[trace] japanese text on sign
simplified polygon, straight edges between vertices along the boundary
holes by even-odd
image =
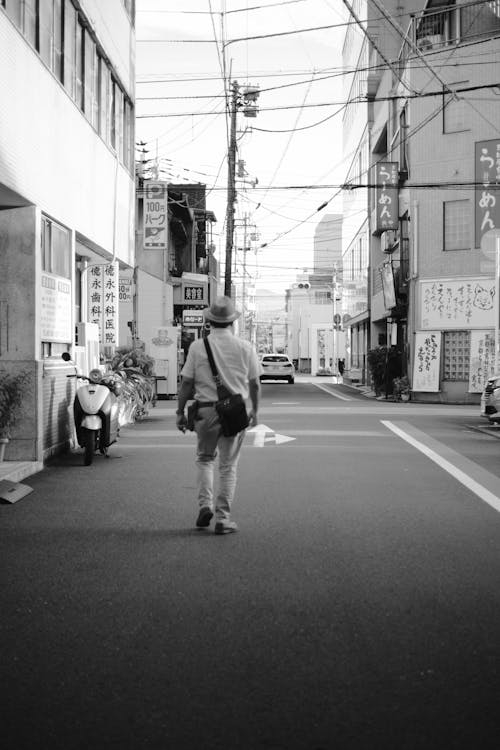
[[[494,373],[495,367],[495,336],[494,331],[471,331],[470,338],[470,357],[469,380],[469,393],[480,393],[483,391],[487,381]]]
[[[118,264],[116,263],[90,265],[87,270],[88,308],[88,321],[99,325],[100,343],[107,346],[118,346],[118,309],[119,305],[118,274]]]
[[[398,162],[380,162],[374,166],[375,173],[376,195],[376,228],[379,231],[392,230],[398,230],[398,216],[399,212],[398,199]]]
[[[67,342],[72,342],[71,283],[68,279],[42,272],[40,298],[40,335],[42,341]]]
[[[434,392],[439,390],[439,373],[441,353],[441,332],[437,331],[429,331],[427,332],[417,331],[415,337],[415,355],[412,385],[412,390],[424,392]]]
[[[485,233],[496,228],[500,228],[500,139],[485,141],[475,142],[475,180],[476,184],[475,197],[475,246],[480,247],[482,238]]]
[[[184,302],[205,303],[205,288],[202,286],[184,286],[183,291],[183,298]]]
[[[166,250],[168,245],[168,226],[167,187],[166,183],[158,182],[146,182],[144,186],[144,234],[143,245],[144,249],[155,250]]]
[[[488,328],[494,326],[494,313],[495,281],[483,277],[475,279],[420,282],[420,299],[421,313],[420,328],[425,329],[433,329]]]

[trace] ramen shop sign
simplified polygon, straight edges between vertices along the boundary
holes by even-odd
[[[376,188],[376,229],[378,233],[388,230],[398,230],[398,162],[379,162],[374,167],[375,184]]]

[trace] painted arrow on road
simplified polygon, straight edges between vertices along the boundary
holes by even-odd
[[[253,447],[264,447],[265,443],[272,444],[279,444],[289,442],[295,440],[295,438],[276,433],[273,429],[263,424],[259,424],[247,431],[247,435],[253,434],[254,438]]]

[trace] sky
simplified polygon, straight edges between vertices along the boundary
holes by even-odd
[[[160,178],[173,182],[204,182],[207,186],[207,208],[216,214],[214,242],[223,271],[226,233],[228,125],[224,96],[230,82],[237,80],[241,90],[250,85],[259,87],[258,116],[248,119],[239,112],[237,122],[238,160],[244,160],[245,177],[237,182],[235,247],[242,247],[245,221],[248,235],[256,236],[247,255],[247,268],[259,288],[281,293],[304,271],[312,270],[313,239],[316,226],[325,213],[342,213],[341,194],[336,186],[344,182],[348,166],[342,162],[342,106],[344,81],[341,72],[341,53],[346,15],[342,0],[160,0],[137,0],[136,36],[137,40],[136,141],[145,142],[146,159],[159,160]],[[232,278],[238,282],[243,254],[235,251],[239,266]]]

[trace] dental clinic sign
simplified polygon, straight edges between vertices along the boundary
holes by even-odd
[[[479,248],[484,234],[491,230],[500,228],[500,137],[492,140],[476,142],[475,147],[475,247]]]
[[[119,279],[117,261],[106,264],[92,264],[86,269],[87,277],[87,290],[88,318],[89,322],[97,324],[99,328],[99,342],[106,346],[118,346]]]

